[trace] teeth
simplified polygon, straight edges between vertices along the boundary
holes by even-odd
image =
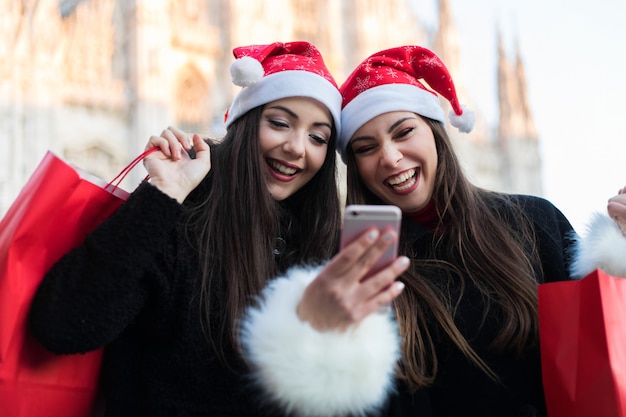
[[[411,187],[415,184],[416,180],[415,178],[411,178],[411,180],[407,183],[401,186],[392,185],[392,188],[397,191],[403,191]]]
[[[404,182],[411,178],[415,175],[415,169],[410,169],[412,170],[407,171],[400,175],[389,180],[388,181],[389,184],[393,186]]]
[[[294,175],[297,171],[297,169],[285,166],[281,164],[276,161],[273,160],[268,163],[272,166],[273,170],[274,169],[285,175]]]

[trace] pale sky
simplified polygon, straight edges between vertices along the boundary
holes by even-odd
[[[508,55],[513,58],[515,42],[519,44],[526,71],[530,106],[540,138],[543,167],[544,197],[553,202],[568,218],[579,233],[584,232],[587,221],[593,212],[606,212],[606,200],[626,184],[626,0],[598,0],[594,2],[578,0],[449,0],[460,39],[464,87],[478,108],[492,123],[497,115],[496,74],[496,27],[501,29]],[[435,6],[434,0],[413,0],[421,15],[434,20]]]

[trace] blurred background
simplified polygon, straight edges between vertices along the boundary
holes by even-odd
[[[143,150],[148,139],[170,125],[217,138],[224,134],[223,116],[239,87],[232,85],[229,72],[234,46],[306,39],[317,45],[339,84],[358,62],[381,49],[413,43],[434,50],[445,62],[454,78],[460,100],[477,113],[477,125],[469,136],[448,129],[468,175],[478,185],[494,190],[541,195],[553,201],[568,217],[580,232],[592,211],[604,211],[607,199],[626,183],[626,143],[622,99],[626,92],[624,53],[626,0],[601,0],[593,5],[579,0],[525,1],[499,0],[71,0],[0,0],[0,216],[5,213],[47,150],[107,181]],[[130,192],[145,175],[139,167],[122,185]]]

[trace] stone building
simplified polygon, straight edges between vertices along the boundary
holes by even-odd
[[[417,44],[431,48],[443,58],[454,78],[462,101],[471,105],[472,99],[465,94],[460,71],[458,33],[452,18],[448,0],[437,0],[439,16],[437,29],[427,30],[408,0],[141,0],[50,0],[26,1],[0,0],[0,147],[0,216],[4,213],[48,149],[104,179],[111,179],[142,150],[149,137],[171,125],[213,136],[223,134],[223,115],[237,90],[230,81],[231,48],[238,45],[304,39],[316,44],[339,82],[343,81],[352,68],[365,57],[378,50],[403,44]],[[461,136],[449,130],[469,175],[478,185],[497,190],[541,194],[541,166],[538,137],[528,104],[523,64],[519,52],[510,60],[500,42],[498,50],[498,68],[484,68],[498,73],[499,120],[497,126],[487,126],[483,116],[477,113],[477,126],[471,134]],[[125,189],[133,189],[144,174],[139,168],[122,184]]]

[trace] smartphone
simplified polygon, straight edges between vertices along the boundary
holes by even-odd
[[[391,205],[350,205],[345,208],[344,222],[341,237],[340,245],[342,249],[367,229],[373,226],[377,227],[381,231],[390,226],[399,236],[402,215],[401,211],[398,207]],[[397,257],[398,251],[398,240],[396,240],[376,262],[368,275],[372,274],[386,266]]]

